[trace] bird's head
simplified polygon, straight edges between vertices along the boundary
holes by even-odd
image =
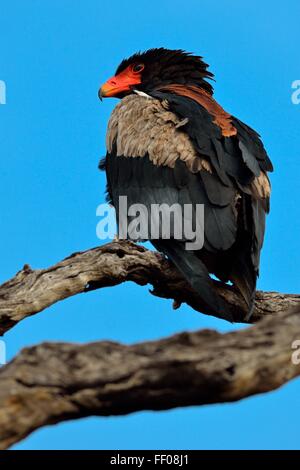
[[[211,84],[205,79],[213,79],[213,74],[207,70],[208,65],[204,62],[200,56],[195,56],[190,53],[180,50],[173,50],[161,48],[151,49],[143,53],[138,53],[122,61],[113,77],[108,80],[99,90],[99,98],[112,97],[121,98],[134,92],[135,90],[149,94],[154,91],[158,91],[164,87],[176,84],[199,87],[210,94],[214,93]]]

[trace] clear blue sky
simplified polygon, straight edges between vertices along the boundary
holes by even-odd
[[[0,172],[1,262],[0,283],[10,277],[26,263],[35,268],[46,267],[75,251],[87,249],[99,243],[96,237],[96,207],[104,198],[104,176],[97,171],[98,159],[105,154],[105,132],[108,116],[116,100],[97,101],[98,86],[111,75],[121,59],[136,51],[158,46],[181,48],[204,55],[216,77],[216,97],[224,108],[259,130],[274,163],[272,211],[269,217],[259,283],[260,289],[299,293],[299,146],[300,106],[291,104],[292,82],[300,79],[299,56],[299,27],[300,5],[298,0],[285,2],[225,0],[157,0],[147,1],[51,0],[1,0],[0,29],[0,78],[7,84],[7,105],[0,105],[0,135],[1,149]],[[15,449],[84,449],[185,448],[193,449],[268,448],[299,448],[300,393],[299,382],[295,381],[276,392],[231,404],[175,410],[160,413],[144,412],[123,417],[87,419],[65,423],[37,431]],[[72,298],[24,321],[5,336],[10,359],[23,347],[45,341],[87,342],[104,339],[118,340],[127,343],[158,338],[180,331],[214,327],[223,332],[234,328],[230,324],[198,314],[186,307],[172,311],[170,302],[154,298],[147,293],[147,288],[128,284]]]

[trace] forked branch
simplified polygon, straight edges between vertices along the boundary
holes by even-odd
[[[72,255],[50,268],[33,270],[27,265],[12,279],[0,286],[0,335],[3,334],[24,318],[37,313],[57,302],[71,296],[91,290],[117,285],[127,281],[132,281],[143,286],[149,284],[153,287],[152,294],[164,298],[175,300],[175,306],[185,302],[195,310],[210,315],[214,315],[203,302],[200,296],[195,294],[173,265],[160,254],[129,242],[119,241]],[[273,292],[257,292],[255,307],[251,322],[255,322],[263,317],[284,312],[300,311],[300,295],[284,294]],[[246,314],[246,305],[238,292],[231,287],[215,281],[215,288],[227,303],[235,322],[243,322]]]

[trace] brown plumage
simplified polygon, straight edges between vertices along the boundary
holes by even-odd
[[[189,137],[185,132],[181,130],[183,120],[179,118],[173,112],[169,111],[167,102],[160,101],[154,98],[135,95],[129,95],[118,104],[113,111],[108,124],[106,143],[108,152],[112,152],[115,144],[116,148],[117,156],[132,157],[143,157],[147,152],[151,162],[156,165],[174,168],[176,161],[179,159],[185,162],[189,169],[194,173],[201,170],[212,172],[211,166],[208,160],[205,160],[195,149]]]
[[[192,99],[198,103],[206,109],[214,118],[214,123],[222,130],[222,135],[226,137],[230,137],[236,135],[237,131],[232,122],[232,116],[223,109],[214,99],[211,94],[204,90],[192,85],[171,84],[167,86],[163,86],[157,90],[167,92],[174,93],[180,96],[184,96]]]

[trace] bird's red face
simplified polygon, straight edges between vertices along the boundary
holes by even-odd
[[[99,91],[99,95],[100,99],[106,97],[120,97],[124,96],[129,93],[131,93],[134,88],[142,83],[142,73],[145,67],[143,63],[133,63],[124,70],[118,74],[109,79],[105,84],[103,84]]]

